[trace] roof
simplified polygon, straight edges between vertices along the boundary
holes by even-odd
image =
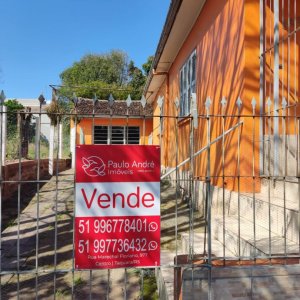
[[[153,116],[153,111],[151,104],[146,104],[144,109],[140,101],[132,100],[130,107],[128,108],[125,100],[115,100],[111,107],[107,100],[98,100],[98,102],[95,106],[94,114],[102,115],[127,116],[127,108],[128,110],[128,116],[142,116],[140,117],[148,116]],[[84,98],[78,98],[77,113],[82,114],[93,114],[93,100]]]
[[[172,0],[167,16],[161,35],[152,65],[153,72],[150,72],[144,89],[144,93],[146,96],[147,101],[151,103],[154,99],[158,91],[165,79],[165,77],[192,28],[196,21],[206,1],[207,0]]]

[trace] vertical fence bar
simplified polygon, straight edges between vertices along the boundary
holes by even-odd
[[[57,148],[56,154],[55,175],[55,208],[54,206],[55,214],[55,219],[54,224],[55,222],[54,228],[55,232],[54,241],[54,298],[56,298],[56,291],[57,271],[57,247],[58,239],[57,241],[58,231],[58,185],[59,179],[58,180],[59,167],[58,169],[59,162],[58,164],[59,156],[59,151]],[[60,116],[58,113],[56,116],[57,137],[57,145],[61,144],[60,143],[60,133],[59,135],[60,127]],[[73,288],[72,290],[72,298],[73,296]]]
[[[143,119],[143,145],[146,145],[146,107],[147,103],[146,99],[144,95],[142,95],[140,102],[141,106],[142,104],[143,110],[143,114],[144,112]],[[147,143],[149,146],[149,139]]]
[[[297,51],[296,53],[297,47],[297,2],[298,1],[294,0],[294,105],[295,103],[294,112],[294,134],[296,138],[297,134],[296,136],[297,128],[297,108],[296,104],[298,103],[297,94]],[[299,176],[299,172],[298,167],[299,157],[300,156],[296,155],[296,176]],[[297,154],[297,148],[298,144],[295,140],[296,144],[296,152]]]
[[[253,97],[252,102],[252,128],[252,188],[253,194],[252,192],[253,210],[253,239],[254,253],[253,257],[254,263],[256,260],[256,255],[257,257],[256,248],[256,199],[255,192],[256,188],[255,177],[255,131],[255,111],[256,101]]]
[[[194,248],[193,250],[194,243],[193,220],[194,216],[193,201],[193,189],[192,185],[193,179],[193,160],[194,162],[193,153],[193,149],[194,145],[193,138],[193,121],[191,117],[189,126],[190,132],[189,137],[190,135],[190,160],[189,181],[189,198],[188,202],[189,210],[189,258],[192,262],[193,260]]]
[[[299,172],[297,176],[298,186],[298,221],[298,227],[300,223],[300,191],[300,179]],[[297,125],[298,123],[297,130],[297,138],[299,142],[300,136],[299,138],[300,132],[300,119],[298,115],[297,120]],[[300,252],[300,230],[298,230],[298,244],[299,254]],[[299,146],[297,149],[297,154],[298,156],[300,155]]]
[[[98,104],[98,99],[96,94],[95,93],[93,100],[92,118],[92,144],[95,144],[95,111],[96,107]],[[89,272],[89,299],[91,300],[92,298],[92,292],[93,276],[93,272],[91,269]]]
[[[179,269],[177,267],[178,263],[178,194],[180,183],[178,164],[178,148],[179,150],[178,144],[179,126],[178,128],[179,113],[179,109],[178,111],[179,105],[179,101],[176,97],[175,103],[176,109],[176,118],[174,119],[175,123],[175,163],[176,167],[175,180],[175,228],[175,267],[177,271]],[[174,295],[174,299],[178,299],[179,298],[178,291],[179,293],[178,279],[177,272],[175,274],[175,285],[174,289],[175,289]]]
[[[210,166],[210,156],[211,148],[210,139],[211,141],[210,132],[210,116],[209,111],[211,103],[211,99],[207,97],[206,104],[206,109],[207,113],[206,117],[207,123],[207,146],[208,144],[207,153],[207,161],[206,182],[206,194],[207,202],[206,200],[207,206],[207,232],[208,240],[207,238],[208,248],[208,264],[212,265],[211,264],[212,257],[210,256],[212,255],[211,242],[212,237],[211,236],[211,188],[211,184],[210,179],[211,181]]]
[[[75,93],[74,93],[72,101],[74,105],[74,114],[69,117],[72,117],[73,115],[74,121],[74,155],[72,156],[72,160],[74,157],[74,162],[72,162],[72,166],[74,166],[74,172],[73,181],[74,193],[73,210],[72,223],[73,235],[72,240],[75,241],[75,225],[76,207],[75,203],[76,199],[76,188],[75,190],[76,182],[76,154],[77,136],[78,114],[77,107],[78,103],[78,99]],[[75,248],[73,244],[72,251],[72,277],[71,288],[72,300],[74,297],[74,291],[75,271]]]
[[[144,298],[144,269],[141,269],[141,280],[140,295],[140,300],[143,300]]]
[[[2,165],[5,166],[6,157],[6,153],[7,137],[7,108],[6,106],[2,106],[2,138],[0,137],[1,138],[2,146],[2,150],[0,153],[1,153]]]
[[[106,296],[106,300],[109,300],[110,288],[110,272],[111,272],[109,268],[107,271],[107,283]]]
[[[22,114],[20,111],[18,120],[19,122],[19,134],[20,140],[19,147],[19,151],[18,172],[18,194],[17,215],[17,299],[19,299],[20,295],[20,220],[21,200],[21,184],[22,176],[21,178],[22,164],[21,166],[22,160],[22,156],[23,128]]]
[[[40,178],[40,135],[41,121],[42,115],[41,111],[42,107],[42,104],[45,100],[43,96],[41,96],[43,95],[39,96],[39,116],[36,121],[37,122],[36,127],[37,131],[35,137],[36,137],[36,141],[35,141],[37,148],[36,146],[37,153],[35,153],[35,158],[37,161],[37,187],[36,185],[37,190],[36,197],[37,201],[36,208],[36,248],[36,259],[35,263],[36,275],[36,280],[35,284],[36,292],[36,299],[38,299],[39,273],[39,225],[40,197],[40,192],[39,194],[40,186],[40,182],[39,184]]]
[[[130,95],[128,95],[128,97],[126,101],[127,106],[126,111],[126,140],[124,144],[129,144],[128,136],[129,120],[129,108],[132,103]],[[127,268],[124,268],[124,299],[127,299]]]
[[[49,173],[52,177],[54,169],[53,171],[54,165],[53,167],[54,154],[55,136],[55,128],[53,124],[50,124],[50,128],[49,147]]]
[[[283,163],[283,209],[284,215],[283,213],[284,221],[284,252],[285,258],[287,255],[287,236],[286,238],[287,233],[287,229],[286,210],[286,186],[287,166],[287,144],[286,125],[286,112],[285,105],[286,107],[285,99],[283,99],[283,103],[282,104],[283,108],[282,113],[282,123],[283,141],[284,156]]]
[[[190,150],[190,167],[189,174],[188,191],[189,197],[188,195],[189,216],[189,258],[190,262],[192,265],[192,289],[194,289],[194,264],[193,260],[194,254],[194,237],[193,224],[194,220],[193,193],[193,180],[194,172],[193,167],[194,163],[193,150],[194,146],[193,135],[193,120],[191,117],[189,126],[190,134],[189,133],[190,139],[190,144],[189,142]]]
[[[127,300],[127,268],[124,268],[124,288],[123,293],[124,291],[123,296],[124,294],[124,299]]]
[[[299,122],[298,113],[297,116],[297,121],[296,119],[297,125],[297,133],[296,131],[297,139],[297,150],[296,152],[297,154],[300,152],[300,148],[299,129]],[[299,27],[299,22],[297,22],[297,0],[295,0],[295,15],[296,13],[295,22],[295,28],[297,28],[297,29],[298,34],[300,30]],[[299,155],[297,155],[297,172],[297,177],[300,176],[300,160]],[[297,104],[299,104],[299,97],[300,93],[299,91],[300,87],[298,85],[297,96],[296,94]],[[298,55],[298,61],[297,59],[297,54],[295,53],[295,64],[297,64],[297,62],[299,66],[300,59]],[[295,45],[297,45],[297,34],[295,29]],[[298,78],[300,74],[298,68],[298,76]],[[298,10],[299,8],[299,2],[298,4]],[[296,52],[296,46],[295,48],[295,52]],[[296,75],[297,73],[295,73],[295,77]],[[297,86],[296,84],[295,86]],[[296,108],[297,110],[297,107]]]
[[[112,107],[114,103],[114,99],[111,93],[108,100],[109,109],[110,113],[109,123],[108,134],[108,144],[111,144],[112,142],[112,125],[113,111]],[[110,288],[111,288],[110,284],[111,278],[111,271],[109,268],[107,271],[107,296],[107,300],[109,300]]]
[[[227,102],[224,96],[221,101],[222,117],[222,204],[223,230],[223,238],[222,236],[223,242],[223,246],[222,244],[223,252],[223,263],[225,267],[226,258],[225,260],[226,254],[226,246],[225,248],[226,242],[225,244],[226,238],[226,209],[225,190],[225,134],[224,136],[225,128],[225,110]]]
[[[146,123],[146,117],[144,112],[143,121],[143,145],[146,145],[146,135],[145,137],[146,133],[146,129],[145,131]]]
[[[259,94],[260,100],[259,98],[260,116],[261,116],[262,116],[264,112],[264,84],[265,78],[264,74],[265,60],[264,37],[264,0],[260,0],[260,89]],[[260,138],[259,147],[259,152],[260,170],[260,174],[264,174],[265,172],[265,162],[264,157],[265,149],[264,128],[264,118],[260,117],[259,130],[259,140]]]
[[[207,215],[206,217],[207,221],[207,229],[208,257],[208,265],[212,265],[212,243],[211,214],[211,173],[210,167],[211,169],[210,160],[211,148],[210,121],[210,112],[211,100],[208,96],[205,103],[206,108],[207,134],[207,159],[206,182],[206,193]],[[208,272],[208,300],[212,300],[212,280],[211,267]]]
[[[3,179],[3,174],[2,170],[3,166],[3,162],[1,158],[0,163],[0,274],[2,271],[2,225],[2,201]],[[0,94],[0,119],[1,117],[0,124],[0,140],[2,140],[2,132],[3,128],[2,128],[3,108],[3,104],[5,100],[5,96],[3,90],[2,90]],[[2,298],[2,275],[0,275],[0,298]],[[4,152],[3,151],[2,146],[3,148],[3,144],[1,143],[0,143],[0,153]]]
[[[240,203],[241,198],[240,195],[240,173],[241,169],[240,164],[240,147],[241,141],[240,143],[241,135],[241,130],[239,126],[238,128],[238,135],[237,148],[238,146],[237,153],[237,173],[238,193],[238,238],[238,253],[239,261],[241,258],[241,217],[240,210],[241,212]],[[242,102],[240,98],[238,98],[236,103],[238,107],[238,122],[240,122],[241,108]]]
[[[270,67],[268,68],[269,72],[269,97],[273,96],[272,95],[272,84],[273,82],[271,78],[272,76],[271,65],[272,67],[272,56],[273,50],[271,47],[272,43],[272,36],[273,38],[272,29],[272,19],[273,18],[269,17],[269,32],[268,34],[266,31],[266,35],[267,37],[269,33],[269,35],[269,43],[267,48],[271,48],[269,51],[269,65]],[[272,1],[274,0],[269,0],[269,6],[272,11]]]
[[[274,139],[274,176],[279,176],[279,141],[280,143],[279,136],[279,120],[278,116],[279,100],[279,0],[274,0],[274,74],[273,72],[274,80],[273,92],[274,94],[274,111],[273,115],[274,117],[273,121]]]
[[[272,249],[272,245],[271,228],[271,182],[272,178],[271,173],[271,103],[272,105],[271,100],[269,97],[267,101],[268,111],[268,226],[269,232],[268,230],[269,236],[269,258],[271,262]]]
[[[162,134],[163,126],[162,122],[163,118],[163,112],[164,98],[160,96],[159,97],[159,98],[157,102],[160,109],[159,126],[159,135],[160,145],[161,153],[163,153],[162,148],[163,145],[162,140]],[[162,164],[162,161],[161,162]]]

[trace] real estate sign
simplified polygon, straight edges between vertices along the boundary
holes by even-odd
[[[156,266],[160,265],[160,149],[156,146],[124,145],[81,145],[76,147],[76,194],[75,217],[75,268],[80,269],[97,269]]]

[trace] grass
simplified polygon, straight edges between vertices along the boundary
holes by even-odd
[[[49,147],[43,144],[41,144],[40,147],[40,157],[41,159],[45,159],[49,157]],[[35,145],[34,143],[30,143],[29,145],[28,154],[28,158],[33,159],[35,158]]]

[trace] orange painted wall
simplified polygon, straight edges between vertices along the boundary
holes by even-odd
[[[115,126],[140,126],[140,145],[147,145],[149,136],[152,132],[152,126],[153,122],[152,118],[129,118],[128,120],[125,118],[115,118],[111,119],[107,118],[95,119],[95,126],[99,125],[108,126],[110,125]],[[84,134],[85,144],[92,144],[92,128],[93,126],[92,119],[88,118],[84,118],[77,124],[76,133],[76,140],[78,145],[80,142],[80,130],[81,128]],[[75,125],[71,122],[71,128]]]
[[[218,1],[206,1],[202,11],[193,28],[179,52],[169,72],[168,89],[168,98],[166,99],[169,103],[167,115],[172,116],[177,114],[173,101],[179,96],[179,74],[181,68],[193,50],[197,50],[197,96],[198,114],[200,114],[199,125],[192,133],[194,147],[190,149],[191,123],[189,118],[180,120],[177,125],[176,119],[169,119],[167,128],[169,135],[165,142],[165,148],[167,160],[166,165],[174,168],[177,155],[179,163],[189,157],[191,150],[195,152],[207,145],[208,139],[212,140],[219,136],[223,131],[229,129],[240,120],[244,122],[243,126],[226,136],[223,146],[222,140],[211,147],[210,158],[210,168],[211,176],[229,176],[224,180],[227,188],[237,190],[239,184],[241,191],[253,190],[252,172],[258,175],[259,160],[258,155],[258,145],[255,141],[258,136],[259,123],[252,118],[252,111],[251,100],[254,96],[259,103],[259,1],[247,0],[243,1],[229,0],[222,0]],[[208,158],[206,151],[195,159],[194,166],[194,177],[204,180],[207,173]],[[209,120],[205,118],[206,114],[205,101],[208,96],[213,100],[209,113],[212,115]],[[238,117],[239,112],[236,103],[238,97],[242,99],[243,103],[240,113],[243,117]],[[223,184],[222,178],[213,178],[212,183],[219,186]],[[220,102],[223,96],[227,99],[227,106],[223,109]],[[238,174],[242,176],[251,176],[246,180],[237,178]],[[255,181],[255,189],[259,191],[259,182]],[[208,125],[210,125],[210,134],[207,134]],[[184,170],[190,167],[187,163]],[[238,152],[238,142],[241,146]],[[224,113],[226,118],[221,117]],[[240,130],[240,141],[238,136]],[[251,160],[254,154],[255,159]],[[251,116],[247,118],[243,115]]]
[[[162,112],[161,111],[157,103],[157,98],[156,100],[153,104],[153,144],[158,145],[160,145],[160,134],[164,137],[164,130],[160,133],[160,122],[164,123],[165,122],[165,118],[160,118],[161,113],[164,114],[167,110],[166,111],[166,106],[167,100],[166,102],[167,96],[167,80],[165,80],[161,86],[159,90],[158,95],[163,95],[164,97]],[[164,127],[164,124],[161,126]]]

